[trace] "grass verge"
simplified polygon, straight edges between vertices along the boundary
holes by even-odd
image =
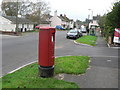
[[[93,46],[95,46],[95,45],[97,38],[96,36],[92,36],[86,35],[76,40],[76,42],[86,44]]]
[[[2,80],[2,88],[78,88],[78,87],[75,83],[71,82],[67,82],[62,80],[58,80],[54,78],[42,78],[38,76],[38,67],[37,63],[36,63],[29,65],[13,73],[5,75],[5,76],[1,78]],[[60,73],[64,73],[77,74],[85,73],[85,72],[88,67],[89,57],[85,56],[65,56],[67,57],[62,57],[56,58],[55,63],[56,63],[55,66],[55,72],[56,74]]]
[[[86,56],[64,56],[66,57],[62,57],[56,58],[56,60],[55,64],[56,62],[55,67],[55,73],[59,74],[60,73],[75,74],[81,74],[86,72],[86,70],[89,66],[88,67],[89,63],[89,60],[90,58]]]

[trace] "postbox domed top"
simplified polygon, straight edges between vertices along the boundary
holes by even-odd
[[[52,30],[56,28],[52,27],[41,27],[38,29],[43,30],[51,30],[52,28]]]

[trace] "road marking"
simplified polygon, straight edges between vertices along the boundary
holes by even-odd
[[[32,64],[36,62],[38,62],[38,60],[31,62],[20,67],[18,67],[18,68],[7,73],[8,74],[12,73],[28,65]],[[62,56],[57,56],[54,58],[60,57],[64,57]],[[65,55],[68,56],[73,56],[71,55]],[[1,78],[5,75],[1,76],[0,77]]]
[[[107,62],[111,62],[113,60],[107,60]]]
[[[84,46],[93,47],[93,46],[81,43],[79,43],[75,41],[73,42],[77,45],[81,45]]]
[[[56,56],[56,58],[60,57],[69,56],[74,56],[72,55],[65,55],[63,56]]]
[[[63,48],[63,46],[57,46],[59,47],[55,47],[55,49]]]
[[[31,62],[20,67],[16,69],[9,72],[7,73],[12,73],[24,67],[33,63],[37,62],[38,61],[34,61],[32,62]]]

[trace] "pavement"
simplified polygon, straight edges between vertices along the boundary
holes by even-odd
[[[74,82],[80,86],[78,87],[85,88],[118,88],[118,57],[116,56],[110,56],[106,55],[106,56],[104,55],[100,56],[96,55],[98,56],[91,56],[90,55],[91,59],[90,58],[91,62],[89,67],[85,74],[79,75],[62,74],[57,75],[56,77],[59,79],[66,80],[64,81]],[[107,45],[107,44],[103,39],[99,33],[97,33],[97,37],[98,37],[97,41],[96,45],[97,44],[95,48],[108,48]],[[91,52],[93,52],[92,49]],[[89,49],[88,47],[87,49]]]

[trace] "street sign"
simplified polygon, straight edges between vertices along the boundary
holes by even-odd
[[[114,38],[113,42],[116,43],[120,43],[120,28],[115,28],[114,34]]]

